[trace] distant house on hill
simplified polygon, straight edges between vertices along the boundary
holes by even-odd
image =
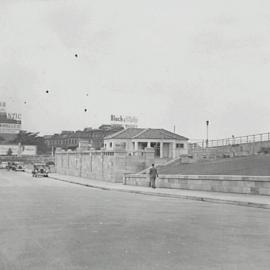
[[[164,129],[138,128],[127,128],[116,133],[109,135],[104,138],[104,146],[106,150],[112,150],[121,149],[132,152],[134,151],[143,150],[146,148],[154,148],[155,152],[155,156],[159,158],[175,158],[179,156],[188,154],[188,138],[171,132]]]
[[[103,139],[106,136],[115,133],[124,128],[120,126],[108,125],[103,125],[97,129],[95,129],[88,127],[83,130],[71,131],[63,131],[59,134],[49,135],[44,136],[44,140],[48,147],[54,151],[56,148],[60,148],[66,150],[70,149],[73,150],[77,149],[83,143],[90,144],[91,148],[98,149],[102,148],[104,143]]]

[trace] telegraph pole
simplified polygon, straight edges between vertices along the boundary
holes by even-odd
[[[207,120],[206,123],[206,147],[208,147],[208,130],[209,124],[209,120]]]

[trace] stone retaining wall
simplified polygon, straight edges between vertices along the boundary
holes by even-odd
[[[124,151],[96,151],[96,150],[85,152],[67,151],[57,152],[55,156],[56,164],[56,172],[60,174],[75,176],[92,179],[99,180],[114,182],[122,182],[123,176],[126,173],[135,173],[140,171],[150,166],[154,159],[154,150],[151,149],[146,151],[139,151],[131,155]]]
[[[270,195],[270,176],[246,176],[214,175],[160,175],[157,181],[157,187],[162,188],[169,188],[178,189],[193,190],[217,192],[234,193],[250,194],[263,195]],[[145,186],[149,186],[149,178],[147,174],[129,174],[124,176],[123,183],[127,185]]]

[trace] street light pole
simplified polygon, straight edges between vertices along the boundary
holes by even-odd
[[[206,147],[208,147],[208,132],[209,120],[207,120],[206,123]]]

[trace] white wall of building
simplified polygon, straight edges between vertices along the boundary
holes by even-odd
[[[106,150],[124,149],[127,151],[134,151],[143,150],[142,145],[141,143],[145,143],[145,147],[151,147],[151,143],[159,143],[160,145],[160,156],[161,158],[166,157],[171,158],[175,158],[182,155],[187,155],[188,153],[188,141],[184,140],[166,140],[144,139],[105,139],[104,142],[104,146]]]
[[[129,151],[133,151],[132,145],[132,141],[131,140],[117,139],[107,139],[109,140],[104,140],[104,146],[106,150],[125,149],[123,150]]]

